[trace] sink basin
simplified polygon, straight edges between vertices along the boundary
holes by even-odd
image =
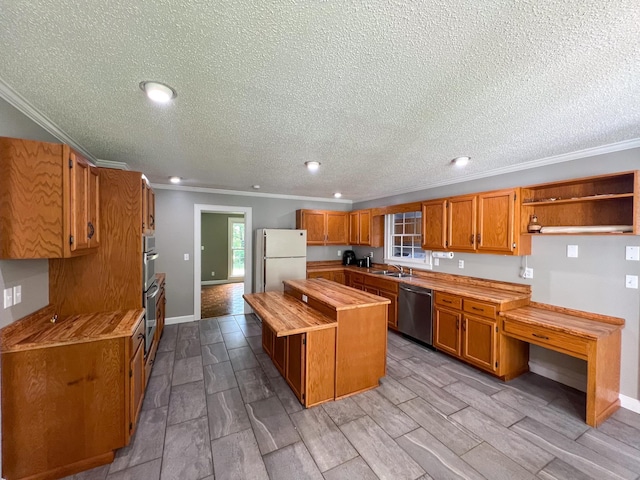
[[[384,275],[388,275],[393,272],[391,272],[387,270],[377,270],[369,272],[372,274]]]
[[[384,275],[397,278],[410,278],[414,276],[412,275],[407,273],[395,272],[388,272],[384,274]]]

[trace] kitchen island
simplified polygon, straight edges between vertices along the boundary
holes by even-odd
[[[247,294],[243,297],[262,321],[262,342],[265,352],[269,355],[300,401],[307,407],[374,388],[379,385],[379,379],[385,375],[387,331],[387,299],[322,279],[284,281],[284,292],[270,292]]]

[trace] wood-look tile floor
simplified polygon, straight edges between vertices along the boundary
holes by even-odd
[[[636,479],[640,474],[640,415],[622,409],[596,430],[583,423],[585,394],[534,374],[526,374],[506,384],[441,354],[425,349],[396,334],[389,333],[387,374],[378,389],[304,410],[262,349],[259,322],[254,316],[235,315],[166,327],[146,394],[136,434],[130,445],[118,451],[114,463],[68,478],[99,480],[143,480],[304,479],[509,479]]]
[[[216,285],[201,286],[201,318],[209,318],[227,315],[240,314],[244,313],[244,300],[242,296],[244,292],[244,282],[232,283]]]

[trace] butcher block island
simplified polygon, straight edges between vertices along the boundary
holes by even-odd
[[[308,407],[378,387],[380,378],[385,375],[386,361],[388,299],[320,278],[304,280],[290,280],[284,282],[284,292],[270,292],[245,294],[244,298],[262,321],[262,344],[265,351],[271,358],[302,404]]]

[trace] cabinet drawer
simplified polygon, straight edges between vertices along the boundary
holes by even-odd
[[[364,276],[363,274],[355,273],[349,273],[351,281],[350,282],[363,284],[364,282]]]
[[[441,305],[451,308],[459,310],[463,309],[462,308],[462,298],[455,295],[452,295],[440,292],[436,292],[435,297],[435,303]]]
[[[492,304],[489,304],[472,300],[464,299],[464,311],[470,313],[496,319],[496,306]]]
[[[393,293],[398,293],[398,283],[396,282],[380,278],[365,276],[365,286],[371,286]]]
[[[135,330],[130,338],[130,347],[132,354],[135,352],[141,342],[144,342],[144,330],[145,326],[144,317],[138,324]]]
[[[506,320],[504,322],[504,334],[511,334],[527,341],[561,351],[568,351],[583,355],[586,360],[588,344],[588,340],[558,332],[552,331],[534,326]]]

